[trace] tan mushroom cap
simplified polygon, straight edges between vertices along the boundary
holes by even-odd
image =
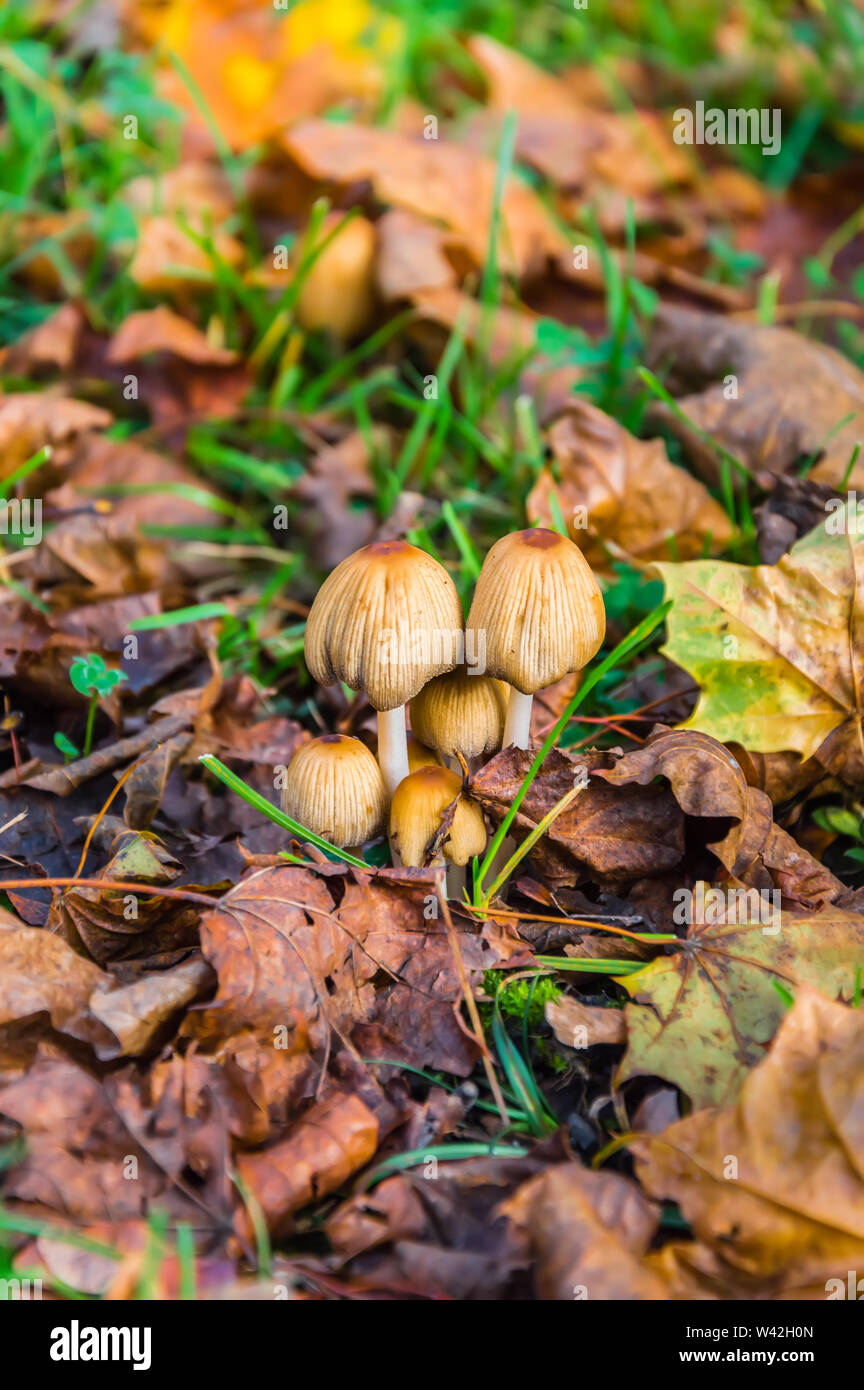
[[[373,543],[349,556],[331,573],[317,594],[306,625],[305,660],[314,678],[324,685],[340,680],[354,690],[364,689],[373,707],[380,711],[396,709],[414,696],[431,678],[456,666],[462,643],[463,621],[459,597],[450,575],[433,557],[402,540]]]
[[[501,746],[509,692],[501,682],[489,676],[472,674],[463,667],[435,678],[410,702],[411,726],[422,741],[448,757],[455,757],[458,750],[466,759],[497,751]]]
[[[391,803],[389,827],[391,838],[403,864],[410,867],[420,867],[424,864],[429,846],[442,829],[442,813],[459,796],[452,823],[438,853],[432,856],[440,861],[441,853],[454,864],[462,866],[472,857],[482,853],[486,846],[486,829],[479,803],[461,793],[463,779],[445,767],[426,767],[412,773],[399,784]]]
[[[549,529],[531,528],[502,537],[487,554],[479,575],[467,627],[485,634],[485,665],[488,673],[508,682],[523,694],[531,694],[584,667],[599,649],[605,634],[606,620],[602,595],[593,572],[578,547],[571,540]]]
[[[281,800],[283,810],[307,828],[339,848],[361,845],[381,832],[386,824],[387,796],[381,771],[372,753],[359,739],[341,735],[325,735],[301,746],[290,762]]]

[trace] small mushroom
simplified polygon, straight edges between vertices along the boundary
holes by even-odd
[[[464,667],[437,677],[428,683],[410,703],[411,724],[418,737],[444,757],[455,760],[459,752],[467,760],[497,751],[501,747],[508,702],[508,692],[503,683],[487,675],[473,674]]]
[[[355,690],[363,689],[378,714],[378,759],[390,795],[409,772],[404,706],[430,679],[455,667],[464,641],[461,603],[450,575],[433,557],[402,540],[372,543],[348,557],[329,576],[317,594],[307,621],[305,644],[306,663],[312,675],[323,685],[340,680]]]
[[[448,892],[451,897],[459,896],[465,879],[464,868],[470,858],[483,853],[487,840],[485,823],[480,805],[462,792],[462,778],[449,769],[441,766],[421,768],[400,782],[391,802],[389,824],[391,841],[404,866],[422,867],[429,857],[433,864],[442,865],[446,859],[462,873],[448,869]],[[449,828],[443,825],[442,816],[455,800],[456,804]]]
[[[407,735],[407,752],[409,772],[412,773],[424,767],[432,767],[441,766],[441,760],[435,751],[420,740],[413,732],[409,731]]]
[[[360,847],[381,832],[386,824],[387,796],[382,774],[372,753],[359,739],[343,735],[324,735],[300,746],[289,764],[281,799],[282,809],[300,823],[338,848]]]
[[[365,331],[373,318],[375,307],[375,278],[376,232],[372,223],[362,216],[347,218],[335,211],[325,218],[319,236],[320,251],[305,273],[296,306],[297,318],[304,331],[328,331],[341,344]]]
[[[578,547],[559,533],[541,528],[531,528],[504,536],[489,550],[478,578],[467,627],[485,635],[485,670],[510,684],[511,690],[502,746],[529,747],[533,693],[584,667],[601,646],[605,633],[605,612],[602,595],[593,572]]]

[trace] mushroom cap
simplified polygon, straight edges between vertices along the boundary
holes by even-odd
[[[412,727],[422,741],[444,755],[454,757],[458,750],[466,759],[496,751],[501,745],[507,708],[508,693],[501,682],[487,675],[472,674],[466,667],[435,677],[411,700],[410,711]]]
[[[443,842],[433,855],[433,862],[441,862],[441,853],[456,865],[464,865],[470,858],[483,852],[486,846],[486,827],[479,804],[462,793],[462,778],[449,769],[442,766],[421,768],[404,779],[397,788],[391,804],[389,825],[390,836],[405,866],[420,867],[424,864],[429,846],[442,829],[442,816],[449,805],[458,798],[452,822]]]
[[[598,582],[579,548],[568,538],[544,528],[531,528],[504,536],[489,550],[478,578],[467,627],[485,634],[485,668],[488,673],[510,683],[523,694],[531,694],[584,667],[601,646],[605,633],[605,610]]]
[[[346,221],[342,212],[334,212],[325,217],[320,230],[317,257],[306,270],[296,305],[296,314],[301,327],[308,331],[327,331],[342,342],[354,337],[366,328],[375,313],[375,267],[377,243],[376,229],[368,219],[358,215]],[[325,239],[335,231],[331,241]]]
[[[416,771],[423,767],[430,767],[441,766],[440,758],[436,752],[419,739],[411,730],[406,733],[408,763],[410,772]]]
[[[373,707],[382,711],[398,708],[412,698],[430,679],[457,666],[463,646],[463,616],[457,592],[449,573],[431,556],[402,540],[376,542],[345,558],[328,577],[317,594],[306,625],[305,660],[314,678],[326,686],[340,680],[355,690],[363,689]]]
[[[387,794],[381,771],[372,753],[359,739],[342,735],[325,735],[300,746],[290,762],[281,799],[282,809],[300,823],[339,848],[361,845],[381,832],[386,822]]]

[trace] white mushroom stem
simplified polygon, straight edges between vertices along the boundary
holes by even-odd
[[[533,694],[524,694],[512,686],[510,693],[503,738],[503,747],[514,746],[521,749],[528,749],[530,742],[530,724],[533,699]]]
[[[377,721],[378,729],[378,762],[391,799],[400,782],[409,775],[405,713],[405,705],[401,705],[392,710],[378,711]]]

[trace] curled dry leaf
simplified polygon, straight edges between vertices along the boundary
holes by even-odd
[[[647,786],[634,795],[621,796],[594,776],[551,826],[532,851],[532,859],[549,885],[574,884],[590,876],[611,883],[663,873],[677,866],[684,853],[684,817],[667,788]],[[584,768],[589,774],[609,761],[607,754],[590,752],[580,757],[560,749],[551,751],[522,802],[513,825],[514,838],[521,841],[576,784]],[[485,764],[471,779],[469,791],[497,823],[505,816],[534,759],[534,751],[508,748]]]
[[[864,1109],[864,1013],[824,998],[814,990],[802,989],[781,1025],[770,1051],[745,1079],[734,1105],[700,1111],[675,1123],[661,1135],[640,1137],[633,1145],[639,1179],[654,1197],[676,1200],[697,1239],[710,1249],[715,1261],[700,1259],[705,1278],[738,1283],[739,1295],[779,1296],[784,1289],[814,1286],[823,1300],[833,1279],[834,1297],[845,1297],[846,1270],[861,1269],[864,1258],[864,1182],[862,1120]]]
[[[225,264],[235,269],[244,260],[244,249],[240,242],[221,228],[212,232],[213,253],[191,236],[172,218],[160,215],[141,218],[138,224],[136,247],[127,273],[142,291],[172,297],[197,291],[216,280],[219,264]],[[203,235],[206,229],[202,227],[198,231]]]
[[[607,185],[639,198],[675,184],[692,181],[693,169],[683,150],[672,142],[669,125],[655,113],[643,110],[624,113],[600,110],[577,95],[577,86],[546,72],[521,55],[487,35],[476,34],[468,40],[468,48],[487,80],[489,108],[497,112],[517,111],[519,118],[516,136],[516,153],[559,187]]]
[[[485,264],[497,173],[496,162],[449,141],[415,140],[394,131],[311,119],[295,124],[283,138],[288,152],[311,177],[349,184],[369,180],[381,202],[409,211],[448,228],[460,240],[478,267]],[[547,260],[568,250],[566,239],[559,233],[535,192],[511,178],[504,188],[500,209],[502,228],[500,250],[502,268],[521,276],[542,268]]]
[[[446,238],[441,228],[412,211],[396,208],[384,213],[377,223],[378,244],[377,267],[377,281],[380,294],[385,301],[411,298],[420,291],[451,288],[457,285],[457,272],[445,252]]]
[[[67,1022],[86,1007],[96,991],[108,988],[112,981],[102,970],[76,953],[61,938],[42,928],[26,927],[10,918],[13,925],[0,922],[0,1028],[47,1014],[54,1029],[62,1031]]]
[[[574,1163],[556,1165],[528,1181],[498,1209],[516,1229],[533,1256],[536,1294],[541,1300],[570,1301],[575,1299],[662,1300],[669,1296],[661,1279],[642,1262],[657,1229],[659,1213],[633,1182],[614,1172],[593,1172]]]
[[[4,373],[25,377],[37,376],[41,373],[50,371],[67,372],[74,364],[85,321],[83,310],[75,302],[67,302],[0,352],[0,359]]]
[[[255,1196],[270,1229],[277,1233],[289,1226],[291,1216],[301,1208],[337,1189],[373,1158],[380,1141],[379,1119],[359,1095],[339,1091],[309,1109],[282,1140],[259,1152],[239,1155],[237,1164],[239,1175]]]
[[[582,1048],[606,1044],[620,1044],[626,1041],[626,1027],[623,1013],[619,1009],[597,1007],[584,1004],[573,995],[565,995],[559,1000],[549,1000],[545,1007],[545,1018],[560,1043],[569,1048]]]
[[[662,306],[656,315],[650,347],[651,362],[673,367],[666,384],[678,395],[679,406],[695,428],[690,428],[664,405],[655,406],[655,413],[683,442],[692,459],[709,482],[718,480],[717,451],[696,432],[702,431],[754,471],[789,472],[804,460],[817,459],[811,478],[836,486],[843,480],[864,421],[864,373],[839,352],[788,329],[763,326],[678,307]],[[860,463],[852,477],[853,487],[864,478],[864,469]]]
[[[212,346],[200,329],[165,305],[160,305],[150,310],[143,310],[131,314],[125,319],[108,344],[106,360],[111,363],[123,363],[137,360],[151,353],[166,352],[187,362],[201,366],[225,366],[236,362],[237,354],[225,348]]]
[[[34,789],[49,792],[56,796],[66,797],[85,782],[130,760],[156,745],[171,747],[175,738],[183,738],[186,721],[182,717],[171,716],[160,720],[140,732],[63,766],[58,765],[36,773],[23,780],[23,784]]]
[[[694,676],[703,691],[686,727],[699,729],[724,742],[736,742],[756,753],[795,751],[805,759],[815,756],[827,771],[856,787],[864,780],[862,625],[864,621],[864,530],[853,498],[832,519],[832,529],[817,526],[774,566],[747,566],[709,560],[657,565],[673,605],[668,617],[667,655]]]
[[[641,441],[588,401],[575,399],[547,433],[557,467],[544,469],[528,498],[526,509],[530,522],[553,527],[560,513],[570,534],[595,569],[609,569],[610,557],[626,556],[641,561],[674,557],[684,560],[704,555],[707,544],[713,552],[724,548],[733,532],[727,515],[703,484],[669,460],[663,440]]]
[[[91,1042],[97,1056],[104,1061],[123,1056],[140,1056],[146,1052],[163,1026],[214,984],[214,975],[209,965],[199,957],[190,959],[166,971],[149,973],[132,984],[102,991],[90,997],[88,1017],[69,1030]],[[110,1037],[99,1037],[98,1032],[89,1025],[92,1018],[107,1031]]]
[[[109,962],[170,963],[197,944],[197,923],[201,908],[191,903],[152,896],[129,894],[126,890],[90,887],[70,887],[52,900],[47,926],[60,934],[75,948],[103,965]],[[107,864],[93,875],[98,879],[168,886],[178,877],[182,869],[154,835],[124,830],[112,844],[112,855]]]
[[[790,834],[774,823],[772,802],[766,793],[750,784],[731,751],[707,735],[691,730],[661,731],[651,736],[645,746],[618,757],[611,769],[597,768],[595,776],[614,786],[650,785],[658,775],[667,778],[676,800],[686,815],[695,820],[731,819],[738,823],[721,839],[707,842],[707,847],[732,879],[760,889],[779,889],[786,900],[814,908],[834,900],[844,887],[827,868],[802,849]]]
[[[192,741],[192,733],[182,732],[160,743],[147,755],[137,763],[124,784],[125,797],[124,820],[129,827],[137,830],[146,829],[158,811],[164,794],[166,781],[172,769],[178,762]]]
[[[66,447],[83,435],[110,426],[113,416],[106,410],[52,391],[22,392],[0,397],[0,479],[9,476],[23,463],[46,445],[55,451],[60,449],[59,461],[63,462],[66,456]]]

